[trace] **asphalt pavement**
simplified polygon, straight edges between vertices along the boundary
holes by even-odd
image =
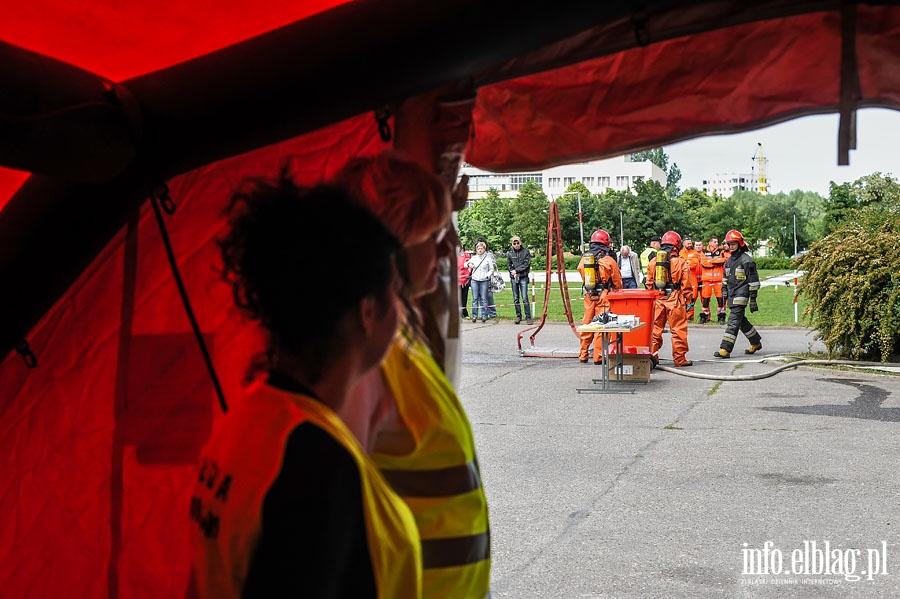
[[[763,355],[742,356],[748,341],[740,336],[732,360],[713,359],[723,328],[717,325],[692,325],[689,330],[691,372],[720,376],[723,380],[705,380],[656,370],[647,384],[631,384],[634,394],[578,394],[577,388],[596,388],[591,379],[600,378],[600,367],[570,358],[522,357],[516,341],[521,325],[463,323],[460,394],[473,426],[490,511],[492,532],[492,593],[495,598],[617,597],[900,597],[900,482],[895,461],[900,449],[900,377],[804,366],[752,381],[728,381],[730,375],[766,374],[779,365],[759,360],[779,354],[825,350],[810,330],[801,328],[763,328]],[[578,342],[568,324],[547,324],[535,337],[533,350],[542,355],[573,355]],[[672,366],[667,334],[660,363]],[[521,345],[531,350],[528,330]]]

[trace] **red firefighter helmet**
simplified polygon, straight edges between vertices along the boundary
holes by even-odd
[[[676,232],[672,231],[668,231],[662,236],[661,241],[661,245],[671,245],[676,248],[677,248],[681,245],[682,239],[680,235]]]
[[[738,242],[739,246],[743,247],[746,245],[743,237],[741,233],[737,230],[731,230],[726,233],[726,235],[724,239],[724,243],[733,242]]]
[[[611,244],[611,239],[608,233],[604,230],[598,228],[592,235],[589,242],[596,242],[600,243],[609,247]]]

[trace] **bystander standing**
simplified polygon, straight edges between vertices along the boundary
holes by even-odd
[[[640,256],[642,270],[646,273],[649,274],[648,270],[649,262],[656,254],[660,247],[661,236],[651,236],[649,247],[644,250]]]
[[[486,310],[488,319],[497,319],[497,309],[494,297],[494,292],[489,282],[487,286],[487,291],[485,300],[487,308]],[[481,235],[476,239],[476,243],[481,242],[485,244],[486,252],[494,262],[496,269],[496,257],[491,249],[490,244],[485,236]]]
[[[457,255],[457,263],[459,294],[459,301],[461,313],[461,317],[465,319],[469,317],[467,306],[471,280],[471,271],[466,264],[471,258],[471,254],[463,248],[459,248]]]
[[[621,275],[624,290],[625,289],[635,289],[640,287],[643,281],[643,277],[638,256],[632,252],[630,246],[624,244],[620,249],[619,257],[617,261]]]
[[[520,301],[524,303],[524,311],[527,324],[533,324],[530,305],[528,297],[528,289],[531,260],[530,251],[524,247],[519,236],[513,236],[511,240],[512,247],[507,253],[508,267],[513,294],[513,299],[516,313],[515,324],[520,324],[522,317]]]

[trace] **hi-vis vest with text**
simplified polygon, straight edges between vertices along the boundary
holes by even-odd
[[[470,423],[454,389],[425,346],[418,340],[412,341],[398,336],[383,363],[382,372],[396,399],[398,413],[415,439],[415,447],[410,454],[399,456],[374,453],[373,459],[384,476],[412,510],[422,540],[423,570],[423,597],[486,597],[490,582],[490,539],[487,505],[475,452],[474,439]]]
[[[221,599],[240,597],[250,562],[260,531],[262,505],[266,494],[280,472],[284,450],[291,432],[300,424],[306,422],[316,425],[337,440],[358,463],[369,551],[379,598],[420,597],[421,573],[421,555],[415,522],[407,506],[388,486],[353,434],[331,409],[310,397],[281,390],[262,383],[256,383],[241,402],[226,416],[203,452],[204,468],[215,467],[214,484],[197,483],[193,494],[191,510],[200,525],[197,535],[199,546],[195,556],[194,570],[200,596]]]

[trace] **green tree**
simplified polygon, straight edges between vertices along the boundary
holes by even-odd
[[[813,192],[795,190],[787,194],[782,193],[761,197],[758,221],[761,223],[761,235],[769,240],[776,255],[789,256],[794,254],[794,225],[796,220],[796,240],[797,250],[807,248],[812,241],[819,238],[823,221],[824,198]]]
[[[668,198],[675,198],[681,194],[678,184],[681,180],[682,174],[676,163],[669,164],[669,157],[661,146],[644,151],[631,153],[631,162],[649,161],[659,167],[666,175],[666,193]]]
[[[794,203],[789,196],[783,193],[765,196],[761,203],[758,221],[762,224],[760,233],[764,239],[767,239],[772,248],[774,255],[786,256],[793,254],[793,227]]]
[[[637,152],[631,154],[631,162],[638,162],[649,161],[655,164],[666,173],[668,173],[669,165],[669,157],[661,146],[643,151]]]
[[[825,233],[828,234],[836,230],[857,205],[853,196],[850,183],[837,184],[832,180],[829,185],[829,196],[826,200],[825,205]]]
[[[621,191],[610,189],[594,197],[585,213],[585,236],[589,239],[590,233],[599,228],[606,229],[618,247],[620,235],[620,221],[625,244],[631,245],[637,252],[646,247],[651,236],[660,235],[669,229],[678,230],[684,224],[685,218],[684,212],[677,203],[667,199],[665,189],[658,181],[638,181],[634,186],[634,190],[629,189]]]
[[[668,198],[667,193],[661,184],[652,180],[635,183],[633,207],[629,220],[634,226],[626,234],[626,243],[642,248],[646,247],[651,236],[660,235],[670,230],[675,231],[682,235],[692,228],[691,220],[681,204],[674,200]]]
[[[477,237],[484,235],[492,248],[496,249],[506,247],[509,238],[510,220],[509,201],[500,197],[498,189],[490,188],[486,194],[486,197],[475,201],[473,205],[459,212],[458,216],[459,234],[461,240],[466,248],[473,248]]]
[[[695,188],[689,188],[677,197],[675,201],[679,205],[685,216],[683,229],[678,232],[685,236],[691,236],[695,241],[702,240],[705,242],[704,233],[702,225],[705,215],[709,210],[713,204],[714,200],[703,190]]]
[[[861,207],[876,204],[883,204],[896,205],[898,196],[900,189],[898,185],[897,179],[890,174],[883,174],[878,172],[858,178],[852,185],[853,191]]]
[[[742,190],[734,193],[730,198],[723,200],[713,200],[713,205],[701,216],[699,226],[702,230],[702,236],[706,239],[712,236],[717,237],[721,245],[726,232],[732,229],[740,230],[746,242],[752,249],[756,249],[759,239],[765,239],[759,213],[763,201],[761,195],[753,191]]]
[[[702,213],[700,221],[700,227],[704,242],[711,237],[717,237],[721,245],[727,231],[735,227],[735,221],[733,209],[728,200],[723,200],[714,194],[711,206]]]
[[[693,187],[685,191],[675,198],[685,212],[699,217],[703,212],[711,207],[713,203],[713,199],[703,190]]]
[[[521,237],[525,246],[531,250],[534,255],[539,255],[544,252],[546,245],[547,222],[549,209],[549,203],[546,195],[540,185],[534,181],[528,181],[520,187],[517,197],[511,202],[509,209],[511,216],[509,227],[502,243],[493,247],[508,249],[510,237],[515,234]]]
[[[561,229],[564,249],[572,253],[579,254],[583,251],[578,248],[581,236],[581,230],[579,226],[579,215],[578,211],[579,195],[582,207],[582,219],[584,215],[584,209],[591,201],[592,195],[584,184],[579,181],[569,185],[565,192],[555,199],[559,209]],[[589,239],[590,234],[587,230],[587,225],[585,225],[585,240]]]
[[[588,244],[592,233],[600,228],[608,232],[614,244],[618,247],[619,231],[620,207],[634,203],[634,195],[630,189],[617,191],[612,189],[608,189],[603,193],[591,198],[591,209],[589,219],[585,223],[585,239]]]
[[[830,182],[829,198],[825,200],[825,230],[826,234],[835,230],[841,226],[844,220],[855,215],[855,209],[879,203],[892,202],[897,193],[897,180],[892,175],[876,172],[869,175],[864,176],[851,183],[838,184]]]
[[[672,163],[672,165],[666,173],[666,188],[668,197],[673,198],[677,197],[682,194],[678,185],[682,177],[682,175],[677,163]]]

